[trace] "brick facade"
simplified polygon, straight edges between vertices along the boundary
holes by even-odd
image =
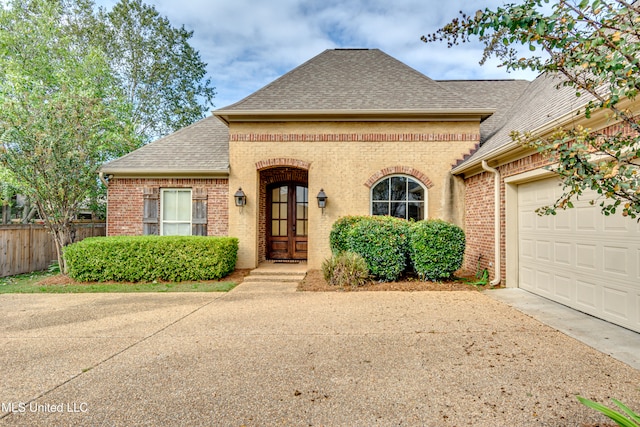
[[[143,235],[143,188],[206,188],[207,196],[207,234],[211,236],[223,236],[228,234],[229,185],[227,179],[221,179],[199,178],[195,179],[175,178],[116,178],[109,181],[108,196],[107,234],[111,236],[118,235]]]
[[[232,123],[230,125],[230,188],[233,192],[240,186],[247,195],[247,205],[241,210],[232,208],[229,214],[229,234],[240,239],[238,268],[252,268],[265,257],[264,192],[267,182],[274,181],[270,171],[302,171],[306,172],[309,191],[309,230],[308,263],[310,268],[319,268],[323,260],[330,255],[328,235],[335,220],[344,215],[368,215],[370,211],[370,187],[385,176],[399,174],[412,176],[422,182],[428,190],[428,201],[426,212],[429,217],[446,219],[449,212],[462,209],[462,201],[449,195],[450,168],[462,155],[475,148],[479,138],[479,122],[293,122],[271,123]],[[327,207],[322,212],[315,202],[315,196],[322,187],[328,197]],[[453,218],[463,218],[460,213]]]
[[[485,269],[489,271],[490,278],[495,276],[494,221],[494,178],[492,173],[484,172],[465,179],[465,221],[464,225],[467,241],[463,270],[469,273],[474,274]],[[501,277],[505,277],[506,273],[505,214],[505,179],[521,173],[541,168],[549,164],[549,159],[538,153],[495,167],[501,175],[501,216],[500,220],[501,226],[500,234],[501,244]]]

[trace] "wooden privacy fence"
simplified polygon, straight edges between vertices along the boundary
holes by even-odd
[[[8,276],[46,269],[57,257],[54,240],[42,224],[16,224],[14,225],[0,225],[0,277]],[[79,241],[89,237],[105,235],[106,227],[104,222],[90,222],[75,222],[75,241]]]

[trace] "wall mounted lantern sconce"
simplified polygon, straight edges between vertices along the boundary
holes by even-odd
[[[245,206],[246,204],[246,196],[241,187],[240,187],[236,193],[234,194],[235,204],[236,206],[241,208]]]
[[[324,209],[325,209],[328,197],[327,196],[323,189],[321,189],[317,196],[318,207],[322,209],[322,213],[324,213]]]

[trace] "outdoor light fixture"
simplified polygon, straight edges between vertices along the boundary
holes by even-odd
[[[322,210],[324,214],[324,208],[326,207],[327,199],[328,198],[323,189],[321,189],[317,196],[318,207],[322,209]]]
[[[235,201],[235,205],[239,207],[242,207],[246,205],[246,196],[241,187],[240,187],[234,196]]]

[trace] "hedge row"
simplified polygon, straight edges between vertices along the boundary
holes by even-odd
[[[465,248],[465,234],[459,227],[441,220],[429,220],[414,222],[387,216],[347,216],[339,219],[334,223],[330,235],[330,246],[333,253],[338,254],[344,251],[355,252],[364,258],[371,274],[377,279],[383,281],[393,281],[412,268],[422,280],[436,280],[448,278],[461,267]]]
[[[78,281],[117,281],[132,282],[162,280],[173,281],[210,280],[222,278],[234,270],[237,258],[238,239],[229,237],[179,236],[116,236],[88,238],[66,247],[64,253],[69,276]]]

